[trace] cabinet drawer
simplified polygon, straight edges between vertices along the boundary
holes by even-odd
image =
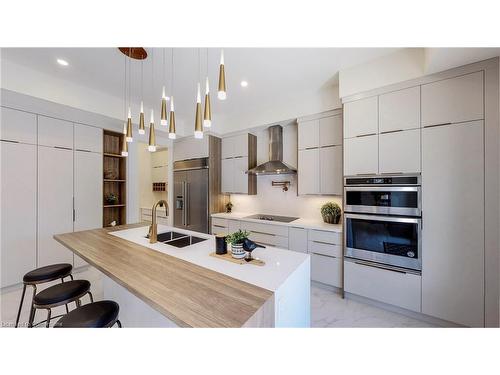
[[[314,254],[311,254],[311,280],[334,286],[340,288],[342,287],[342,265],[340,259],[332,257]]]
[[[37,144],[37,122],[36,115],[29,113],[8,108],[0,107],[1,121],[0,120],[1,127],[1,139],[5,140],[21,142],[22,143]]]
[[[309,233],[309,241],[314,241],[335,245],[341,245],[342,243],[342,234],[337,232],[324,231],[316,230],[310,230]]]
[[[212,218],[212,225],[221,228],[227,228],[228,226],[228,220],[226,219],[216,218]]]
[[[379,135],[379,169],[380,173],[417,173],[421,171],[421,142],[420,129],[410,130]]]
[[[359,175],[376,174],[378,173],[378,135],[376,135],[363,137],[344,139],[344,175],[347,176]]]
[[[288,249],[288,237],[266,234],[258,232],[250,232],[249,238],[254,241],[265,246],[267,245],[281,248]]]
[[[421,276],[409,273],[388,270],[362,264],[355,263],[351,261],[344,261],[344,291],[414,311],[421,312]]]
[[[337,257],[341,257],[342,251],[342,246],[340,245],[334,245],[323,242],[317,241],[309,241],[308,246],[309,253],[318,254],[329,256]]]
[[[282,226],[269,224],[265,224],[250,222],[242,222],[241,227],[242,229],[254,232],[272,235],[283,236],[288,237],[288,226]]]

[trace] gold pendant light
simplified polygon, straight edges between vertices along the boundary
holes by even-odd
[[[206,91],[205,98],[204,115],[203,126],[207,128],[211,128],[211,107],[209,89],[209,83],[208,78],[207,76],[206,83]]]
[[[132,131],[132,125],[131,114],[131,110],[129,106],[128,113],[127,124],[126,141],[130,143],[131,142],[133,142]]]
[[[150,129],[149,136],[149,140],[148,151],[153,152],[157,151],[156,150],[155,130],[154,119],[154,111],[152,108],[151,112]]]
[[[169,139],[176,139],[175,119],[174,104],[174,98],[172,95],[171,100],[170,112],[169,125],[169,136],[168,134]]]
[[[201,98],[200,87],[200,83],[198,83],[197,92],[196,112],[195,117],[195,124],[194,137],[198,139],[202,139],[203,137],[202,117]]]
[[[126,157],[127,155],[128,157],[128,143],[125,136],[124,136],[120,138],[122,138],[122,146],[121,155]],[[127,131],[127,125],[128,124],[124,123],[123,134],[125,135]]]
[[[224,55],[223,50],[221,50],[220,67],[219,72],[218,93],[218,99],[221,100],[225,100],[227,96],[226,89],[225,77],[224,62]]]

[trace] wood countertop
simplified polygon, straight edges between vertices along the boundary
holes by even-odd
[[[178,325],[184,327],[240,327],[252,325],[257,321],[271,319],[262,315],[274,313],[274,296],[273,292],[228,276],[108,234],[111,231],[134,228],[145,224],[133,224],[111,228],[107,228],[55,235],[55,239],[80,257]],[[270,312],[270,303],[273,307]]]

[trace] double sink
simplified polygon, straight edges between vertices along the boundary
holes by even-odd
[[[165,244],[173,246],[178,248],[182,248],[204,241],[208,239],[202,238],[189,235],[177,232],[169,231],[170,232],[158,233],[157,237],[157,241]],[[145,238],[149,238],[148,234]]]

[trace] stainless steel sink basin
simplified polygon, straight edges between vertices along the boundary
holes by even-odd
[[[195,244],[207,240],[204,238],[196,237],[181,233],[171,231],[157,234],[157,241],[163,243],[177,247],[181,248]],[[145,238],[149,238],[148,234]]]

